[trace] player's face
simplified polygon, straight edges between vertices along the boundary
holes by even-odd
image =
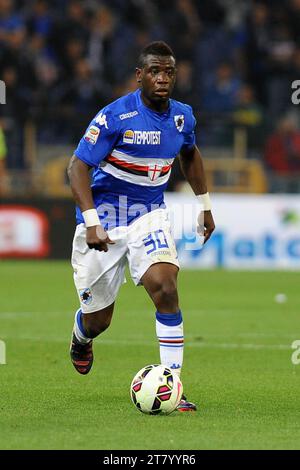
[[[170,97],[174,87],[176,78],[176,72],[175,59],[171,56],[159,56],[149,55],[143,68],[141,69],[137,69],[136,75],[138,81],[141,85],[142,92],[145,98],[151,103],[167,103]]]

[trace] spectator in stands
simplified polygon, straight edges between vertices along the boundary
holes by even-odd
[[[266,85],[268,70],[268,61],[269,47],[271,40],[271,10],[265,3],[260,2],[254,4],[249,16],[247,27],[247,36],[246,53],[248,73],[248,78],[255,88],[256,94],[260,102],[267,105]]]
[[[295,79],[299,79],[300,75],[300,45],[295,49],[294,54],[292,60],[290,77],[289,81],[290,85]]]
[[[299,32],[300,28],[300,0],[288,0],[287,5],[288,18],[288,22],[290,27],[290,30],[297,45],[300,46]]]
[[[182,60],[177,62],[177,78],[174,93],[174,98],[178,100],[186,103],[191,102],[195,108],[199,105],[200,98],[196,91],[193,63],[189,60]]]
[[[247,141],[248,147],[258,149],[262,148],[265,128],[264,127],[264,114],[262,106],[256,101],[254,89],[250,84],[244,84],[239,91],[236,106],[233,115],[234,124],[247,130]]]
[[[223,62],[217,69],[216,75],[214,75],[203,93],[201,110],[206,112],[206,122],[209,124],[205,131],[204,141],[199,140],[205,145],[222,146],[228,146],[232,145],[233,134],[232,123],[232,115],[236,106],[241,85],[239,77],[235,74],[232,66],[227,62]]]
[[[7,193],[8,187],[8,183],[6,165],[7,154],[7,150],[5,138],[2,125],[0,120],[0,197],[5,195]]]
[[[267,139],[265,151],[265,160],[269,168],[277,174],[284,175],[291,175],[298,171],[300,176],[300,133],[295,119],[293,115],[288,115],[279,120],[279,122],[276,131]]]
[[[14,2],[13,0],[0,0],[0,43],[4,44],[7,40],[7,36],[13,31],[18,30],[24,28],[25,24],[24,23],[24,19],[21,15],[16,12]]]
[[[85,48],[85,44],[80,38],[75,36],[76,37],[66,39],[64,46],[61,52],[62,61],[61,65],[61,69],[63,72],[63,77],[64,83],[72,79],[75,67],[77,62],[85,58],[85,54],[86,52]]]
[[[32,11],[29,12],[28,27],[29,33],[38,35],[47,38],[50,36],[52,30],[53,24],[53,17],[48,0],[36,0],[32,7]]]
[[[290,76],[291,72],[293,55],[296,49],[296,45],[292,38],[292,34],[287,25],[281,24],[273,28],[272,35],[272,40],[269,46],[268,69],[267,92],[268,100],[268,108],[271,116],[277,120],[285,111],[287,104],[290,100]]]
[[[255,98],[254,90],[252,86],[248,84],[244,84],[239,91],[237,99],[236,107],[234,113],[234,119],[236,123],[242,126],[257,126],[261,124],[263,119],[262,108],[258,103]]]
[[[27,91],[34,90],[36,84],[36,80],[32,58],[28,55],[27,44],[28,35],[27,30],[24,24],[16,21],[5,34],[5,40],[1,48],[0,59],[0,71],[7,67],[12,67],[15,69],[18,86],[21,89],[27,88]]]
[[[203,102],[203,107],[207,112],[216,113],[232,113],[237,102],[238,93],[241,86],[241,81],[235,73],[230,63],[224,62],[218,66],[215,77],[213,76],[204,93]]]
[[[85,2],[78,0],[71,0],[67,2],[66,8],[62,7],[57,7],[53,9],[57,14],[52,29],[51,28],[52,33],[49,39],[54,48],[57,57],[63,68],[64,64],[64,58],[65,44],[71,40],[76,38],[84,46],[86,45],[89,35],[89,31],[87,13],[85,6]]]
[[[19,82],[21,78],[18,74],[18,70],[12,66],[8,66],[3,69],[2,78],[6,86],[6,104],[0,106],[0,116],[2,119],[3,125],[5,128],[6,142],[7,144],[9,157],[7,161],[7,167],[11,169],[24,169],[25,167],[23,144],[23,137],[25,120],[29,115],[28,110],[31,96],[30,91],[26,92],[26,87],[21,86]]]
[[[93,74],[88,61],[84,57],[74,64],[73,72],[69,84],[65,89],[60,101],[61,129],[64,129],[64,134],[67,139],[72,142],[79,138],[82,134],[86,126],[86,122],[89,122],[92,118],[106,103],[107,97],[103,96],[103,90],[99,81]]]
[[[137,88],[136,75],[133,73],[126,78],[123,83],[117,84],[113,89],[113,99],[117,99],[126,94],[134,92]]]

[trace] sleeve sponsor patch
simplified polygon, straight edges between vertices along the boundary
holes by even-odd
[[[93,145],[95,145],[97,141],[100,134],[100,130],[98,127],[91,125],[93,126],[90,126],[86,133],[84,137],[84,140]]]

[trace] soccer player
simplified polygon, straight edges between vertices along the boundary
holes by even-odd
[[[139,87],[136,91],[120,98],[102,109],[89,125],[70,162],[68,173],[73,194],[77,207],[77,226],[73,242],[72,262],[75,283],[81,306],[76,312],[70,352],[73,365],[80,374],[88,374],[93,364],[92,341],[110,325],[117,293],[124,280],[125,267],[127,262],[135,285],[143,285],[152,300],[156,310],[156,331],[159,343],[161,363],[168,366],[180,375],[183,359],[184,336],[182,315],[179,305],[177,288],[178,260],[174,241],[171,234],[163,193],[166,188],[173,161],[179,153],[183,173],[201,204],[203,215],[204,243],[208,240],[215,227],[200,153],[195,143],[195,119],[190,106],[170,99],[176,77],[176,61],[173,51],[165,42],[152,42],[141,52],[136,70],[136,76]],[[194,411],[197,407],[183,396],[178,411]],[[92,185],[89,172],[93,167]]]

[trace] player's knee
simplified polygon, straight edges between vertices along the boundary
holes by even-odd
[[[162,284],[160,291],[161,296],[164,298],[173,298],[177,297],[177,289],[176,282],[169,280]]]
[[[177,286],[176,279],[157,279],[152,281],[150,290],[153,296],[173,296],[177,294]]]
[[[178,305],[178,296],[176,282],[169,280],[162,283],[154,298],[156,306],[159,310],[163,310],[172,311],[177,309]]]

